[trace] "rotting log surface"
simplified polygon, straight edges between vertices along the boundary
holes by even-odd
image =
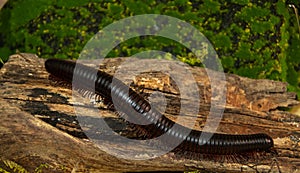
[[[218,132],[243,134],[254,133],[268,133],[274,140],[276,149],[278,153],[278,157],[266,161],[262,160],[260,164],[253,167],[237,163],[222,163],[210,161],[193,160],[173,157],[169,154],[153,159],[140,161],[126,160],[110,155],[100,149],[93,143],[83,138],[84,134],[76,122],[72,98],[72,92],[68,87],[56,86],[48,78],[48,74],[44,68],[44,60],[31,54],[20,54],[11,56],[9,60],[0,71],[0,108],[1,112],[0,131],[0,160],[11,160],[22,166],[31,172],[43,164],[47,164],[49,168],[44,168],[44,172],[68,172],[72,171],[85,172],[103,172],[112,171],[116,172],[133,171],[170,171],[201,170],[217,172],[238,172],[242,171],[249,172],[268,172],[279,172],[278,166],[282,172],[298,172],[300,167],[300,154],[299,143],[300,137],[299,116],[277,109],[297,104],[295,93],[286,92],[286,83],[267,80],[255,80],[232,75],[226,75],[227,83],[227,103],[222,120],[218,128]],[[169,76],[155,71],[144,72],[136,76],[129,76],[135,72],[131,67],[122,64],[126,58],[117,58],[115,59],[106,59],[100,67],[112,75],[118,66],[128,73],[122,77],[127,84],[133,84],[136,89],[142,88],[145,96],[154,91],[164,92],[169,100],[166,113],[172,120],[178,112],[179,100],[178,90]],[[194,67],[189,69],[194,76],[200,88],[201,104],[195,128],[201,129],[209,112],[210,104],[210,90],[209,81],[206,76],[206,71],[201,68]],[[110,120],[116,119],[116,115],[111,111],[102,108],[99,112]],[[172,68],[161,62],[165,69]],[[115,120],[113,125],[118,125]]]

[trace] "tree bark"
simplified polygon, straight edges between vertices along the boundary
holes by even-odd
[[[103,151],[94,143],[87,138],[80,126],[76,121],[76,113],[73,106],[78,104],[72,96],[72,91],[68,85],[63,84],[49,80],[48,75],[44,67],[44,60],[32,54],[19,54],[11,56],[9,60],[0,71],[0,108],[1,112],[0,131],[0,168],[7,167],[5,161],[13,161],[30,172],[34,172],[39,167],[45,172],[105,172],[112,171],[116,172],[135,171],[174,171],[201,170],[217,172],[238,172],[242,171],[249,172],[296,172],[300,166],[300,153],[299,146],[300,136],[299,117],[281,109],[298,104],[295,93],[287,92],[287,83],[263,79],[258,80],[241,77],[236,75],[226,74],[226,105],[222,119],[218,127],[217,132],[236,134],[267,133],[273,138],[278,155],[271,159],[258,158],[258,165],[250,164],[204,160],[194,157],[190,159],[183,157],[173,157],[172,153],[148,160],[126,160]],[[139,72],[136,67],[140,65],[135,59],[127,58],[115,58],[113,59],[106,59],[100,64],[101,69],[111,74],[118,72],[116,76],[142,94],[159,107],[163,100],[160,95],[150,94],[159,92],[165,95],[167,104],[165,112],[168,117],[175,121],[178,116],[180,104],[180,91],[172,77],[155,69],[148,71]],[[201,97],[199,113],[196,117],[195,129],[202,130],[209,114],[211,99],[211,90],[210,81],[207,77],[207,73],[214,74],[215,72],[197,67],[188,67],[187,71],[192,73],[199,88],[199,93]],[[119,120],[114,112],[102,106],[98,113],[107,118],[107,123],[111,122],[110,127],[117,131],[126,132],[123,121]],[[162,68],[174,71],[167,61],[160,61]],[[183,100],[189,105],[194,95],[187,95]],[[183,84],[189,84],[194,81],[183,80]],[[106,146],[116,147],[108,141]],[[145,59],[144,64],[154,62]],[[185,77],[183,72],[176,75]],[[186,122],[179,122],[186,126]]]

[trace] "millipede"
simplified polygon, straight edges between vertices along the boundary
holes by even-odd
[[[66,82],[70,83],[74,80],[81,81],[77,83],[72,82],[79,88],[93,92],[98,95],[112,101],[115,108],[122,111],[129,119],[135,119],[141,122],[151,122],[146,125],[135,124],[136,128],[142,130],[146,138],[153,138],[164,134],[168,135],[168,142],[172,142],[172,140],[183,140],[175,149],[180,151],[212,155],[233,155],[246,153],[270,151],[274,147],[273,140],[269,135],[263,133],[251,134],[231,134],[213,133],[196,130],[177,124],[158,111],[158,110],[151,106],[149,102],[143,97],[121,81],[109,74],[100,70],[81,64],[74,61],[57,59],[47,59],[45,63],[46,70],[52,75]],[[212,137],[208,138],[202,137],[207,135]],[[191,132],[186,135],[182,132],[187,132]],[[176,128],[171,128],[176,124]]]

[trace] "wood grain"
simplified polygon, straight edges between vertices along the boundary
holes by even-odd
[[[167,154],[160,157],[148,160],[126,160],[109,154],[101,150],[92,142],[84,138],[84,133],[77,123],[73,105],[77,104],[72,97],[72,91],[67,87],[62,86],[48,79],[48,74],[44,68],[44,59],[39,58],[32,54],[18,54],[12,56],[0,71],[0,107],[2,120],[0,122],[0,156],[2,160],[10,160],[19,164],[31,172],[37,167],[46,163],[49,168],[44,168],[44,172],[109,172],[144,171],[179,171],[194,170],[220,172],[269,172],[295,172],[299,171],[300,163],[300,155],[299,146],[300,136],[299,117],[282,110],[282,108],[297,104],[296,94],[287,92],[287,84],[269,80],[256,80],[233,75],[226,75],[227,85],[227,103],[222,120],[217,130],[218,132],[243,134],[264,132],[273,137],[278,156],[267,160],[262,159],[258,165],[254,166],[237,163],[225,163],[180,157],[173,157],[172,153]],[[126,58],[104,59],[101,69],[113,74],[121,68],[126,74],[122,73],[120,77],[124,79],[125,83],[130,84],[144,95],[155,101],[152,92],[163,92],[166,96],[168,105],[165,113],[172,119],[176,120],[180,104],[179,91],[171,77],[165,74],[153,70],[133,75],[136,69],[132,68],[132,64],[128,66],[123,62],[131,59]],[[202,129],[210,109],[210,93],[211,87],[204,68],[193,67],[187,68],[194,76],[200,89],[201,99],[199,113],[196,124],[194,128]],[[98,111],[116,130],[126,132],[115,113],[104,108]],[[173,69],[165,63],[160,62],[164,69]],[[108,140],[107,146],[114,147]],[[188,115],[186,119],[188,124],[189,117],[194,115]],[[188,97],[184,101],[189,102]],[[186,122],[179,122],[185,125]],[[192,81],[182,81],[188,83]]]

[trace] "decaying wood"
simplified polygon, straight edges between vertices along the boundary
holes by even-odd
[[[227,103],[223,118],[217,130],[218,132],[244,134],[261,132],[269,134],[274,140],[278,156],[267,160],[263,160],[255,166],[233,163],[223,163],[193,159],[177,158],[169,154],[149,160],[126,160],[109,154],[101,150],[92,142],[84,138],[84,134],[76,122],[72,97],[72,92],[68,87],[58,86],[48,79],[48,74],[44,68],[44,60],[31,54],[20,54],[11,56],[9,60],[0,71],[0,108],[1,112],[0,131],[0,159],[13,161],[22,166],[31,172],[36,168],[44,164],[49,165],[42,169],[46,172],[102,172],[113,171],[117,172],[132,171],[159,171],[170,170],[174,171],[195,170],[203,170],[217,172],[238,172],[242,171],[249,172],[279,172],[279,168],[283,172],[295,172],[300,170],[300,151],[299,146],[300,136],[299,117],[279,109],[297,104],[294,93],[287,92],[286,83],[267,80],[255,80],[232,75],[226,75],[227,85]],[[178,112],[179,100],[179,92],[170,76],[156,71],[155,69],[134,75],[135,69],[123,63],[126,58],[104,59],[101,69],[113,74],[119,69],[127,72],[119,75],[126,83],[131,85],[138,90],[144,88],[141,92],[146,96],[153,92],[159,91],[164,93],[169,99],[171,106],[167,107],[166,112],[171,119],[175,117]],[[190,66],[189,70],[194,76],[200,89],[201,100],[199,114],[195,128],[202,129],[210,108],[210,85],[204,69]],[[105,108],[99,112],[110,120],[116,119],[115,113]],[[165,69],[172,68],[165,63],[160,63]],[[0,168],[4,164],[0,162]]]

